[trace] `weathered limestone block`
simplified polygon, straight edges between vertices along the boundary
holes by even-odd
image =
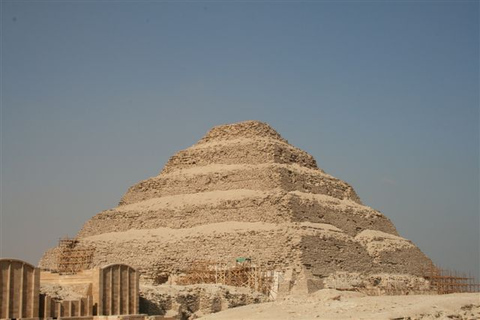
[[[365,247],[368,253],[376,264],[381,266],[380,271],[398,274],[403,273],[420,276],[424,275],[425,269],[430,263],[430,259],[423,253],[410,241],[404,238],[391,234],[386,233],[376,230],[365,230],[358,234],[355,238],[361,245]]]
[[[351,239],[338,239],[322,235],[312,236],[303,236],[300,246],[302,250],[302,262],[311,272],[315,277],[325,277],[338,270],[350,272],[371,272],[374,267],[373,261],[369,256],[364,247]]]
[[[379,212],[369,207],[357,204],[352,201],[340,200],[322,195],[293,192],[289,200],[289,207],[293,215],[292,220],[301,222],[306,221],[317,223],[324,223],[333,225],[341,229],[349,235],[354,236],[364,230],[377,230],[392,234],[397,235],[396,229],[389,219]]]

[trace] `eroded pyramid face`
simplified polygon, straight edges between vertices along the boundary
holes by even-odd
[[[324,278],[337,271],[371,273],[421,274],[423,266],[430,261],[414,244],[398,235],[394,226],[383,214],[363,204],[351,186],[319,169],[314,158],[307,153],[291,145],[267,124],[255,120],[215,127],[194,145],[173,155],[159,175],[140,182],[129,188],[117,207],[100,213],[85,223],[78,235],[82,243],[95,245],[95,264],[126,263],[140,269],[146,278],[153,278],[158,273],[176,274],[183,271],[195,260],[206,260],[230,264],[238,257],[249,257],[257,265],[267,265],[276,270],[307,269],[313,277]],[[45,254],[40,266],[54,269],[53,250]]]

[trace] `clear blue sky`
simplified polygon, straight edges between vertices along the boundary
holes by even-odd
[[[43,251],[55,245],[60,236],[76,234],[84,222],[99,211],[115,206],[128,187],[138,181],[157,174],[172,154],[193,144],[213,125],[252,119],[268,122],[293,144],[312,154],[321,168],[353,185],[365,203],[381,211],[393,220],[401,235],[412,240],[438,264],[454,269],[479,273],[479,1],[427,2],[400,1],[296,2],[235,2],[85,1],[2,1],[2,185],[1,256],[14,256],[36,264]]]

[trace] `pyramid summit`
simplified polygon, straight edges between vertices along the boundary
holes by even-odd
[[[379,275],[411,281],[422,274],[424,266],[431,261],[412,242],[401,237],[392,223],[385,215],[363,204],[353,188],[349,184],[326,173],[317,167],[315,159],[308,153],[291,145],[266,123],[255,121],[247,121],[214,127],[194,145],[173,155],[158,175],[139,182],[128,189],[116,207],[102,212],[87,221],[76,237],[81,243],[96,247],[93,264],[125,263],[139,269],[146,282],[183,273],[195,260],[214,261],[227,264],[239,257],[248,257],[257,265],[267,265],[276,271],[284,273],[291,283],[308,283],[307,288],[328,287],[329,282],[341,276],[349,280],[349,286],[360,278]],[[54,269],[56,247],[46,252],[40,263],[43,268]]]
[[[212,142],[210,141],[217,141],[250,138],[265,138],[276,140],[287,143],[289,142],[282,138],[278,132],[274,130],[271,126],[266,123],[258,121],[251,120],[238,123],[217,126],[211,129],[197,144]]]
[[[255,165],[272,163],[285,164],[297,164],[301,166],[313,169],[318,169],[314,158],[306,152],[292,146],[284,139],[271,127],[268,124],[256,121],[247,121],[234,124],[224,125],[215,127],[208,132],[204,137],[193,146],[185,150],[179,152],[168,161],[162,172],[166,173],[176,170],[194,167],[198,167],[210,164],[235,165],[248,164]]]

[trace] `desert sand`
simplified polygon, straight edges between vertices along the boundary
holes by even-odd
[[[401,319],[407,320],[426,319],[480,319],[480,293],[460,293],[444,295],[414,295],[392,296],[366,296],[360,293],[331,290],[318,291],[308,296],[292,296],[273,302],[249,305],[231,309],[208,315],[200,319],[211,320],[228,319],[232,320],[239,319],[250,320],[257,319],[261,320],[274,319],[300,319],[304,320],[313,319]]]

